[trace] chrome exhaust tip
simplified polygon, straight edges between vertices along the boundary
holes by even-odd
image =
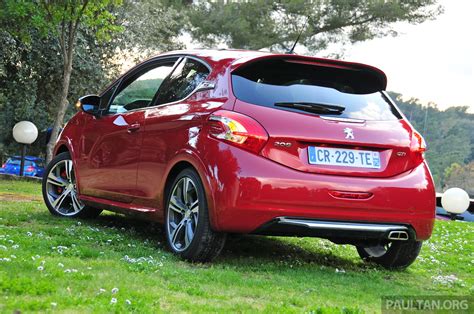
[[[407,232],[405,231],[391,231],[388,236],[389,241],[390,240],[405,241],[409,239],[409,236]]]

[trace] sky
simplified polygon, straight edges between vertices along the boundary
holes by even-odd
[[[358,43],[345,48],[344,60],[366,63],[378,67],[385,72],[388,78],[387,90],[393,91],[403,94],[405,98],[415,97],[424,103],[435,102],[441,110],[451,106],[469,106],[469,112],[474,114],[474,19],[472,13],[474,9],[474,0],[442,0],[438,2],[444,7],[445,12],[435,20],[416,25],[411,25],[407,23],[399,23],[394,27],[400,34],[396,37],[386,37]]]

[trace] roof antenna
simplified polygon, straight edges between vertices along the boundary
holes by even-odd
[[[297,44],[304,29],[304,27],[303,27],[298,35],[298,36],[295,41],[292,47],[288,52],[287,50],[287,54],[294,54],[294,50],[296,46],[296,44]]]

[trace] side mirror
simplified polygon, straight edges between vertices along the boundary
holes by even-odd
[[[99,113],[100,103],[101,100],[99,96],[95,95],[87,95],[82,97],[77,101],[76,106],[77,109],[89,114],[96,115]]]

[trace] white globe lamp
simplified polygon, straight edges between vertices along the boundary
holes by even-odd
[[[468,208],[470,204],[470,201],[468,193],[462,189],[454,187],[456,188],[451,188],[445,191],[441,199],[441,203],[443,208],[454,217],[455,216],[464,213]]]
[[[20,176],[23,176],[24,170],[24,160],[26,152],[26,147],[31,144],[37,139],[38,135],[38,130],[36,126],[32,122],[28,121],[21,121],[16,123],[13,129],[13,136],[16,142],[22,144],[22,149],[20,169]]]
[[[13,136],[15,140],[19,143],[24,144],[31,144],[37,139],[38,135],[38,130],[37,128],[32,122],[28,121],[21,121],[17,123],[16,123],[14,127],[13,128]]]

